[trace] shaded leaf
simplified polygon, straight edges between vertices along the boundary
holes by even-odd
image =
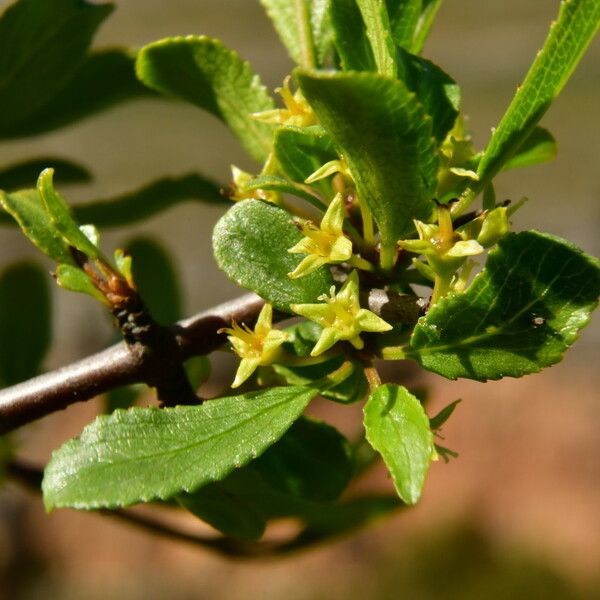
[[[135,54],[131,51],[120,49],[106,49],[96,51],[86,56],[84,61],[56,95],[48,98],[44,104],[22,121],[6,123],[0,128],[0,138],[11,138],[37,135],[66,126],[103,110],[115,104],[139,97],[154,95],[151,91],[140,83],[135,76]],[[45,167],[52,166],[58,169],[58,165],[46,164]]]
[[[380,230],[383,256],[382,264],[389,268],[392,264],[396,241],[411,234],[414,228],[413,219],[428,220],[434,208],[432,200],[436,185],[437,163],[431,118],[426,115],[422,106],[401,81],[393,81],[373,73],[327,73],[311,74],[300,71],[297,76],[301,87],[323,126],[338,145],[349,165],[360,196],[368,205]]]
[[[461,400],[459,399],[449,404],[441,410],[433,417],[429,418],[430,428],[434,431],[442,427],[451,416]]]
[[[236,53],[228,49],[218,41],[204,36],[188,36],[164,39],[144,47],[138,54],[136,69],[139,79],[149,87],[166,95],[173,96],[192,103],[209,112],[226,123],[238,137],[248,152],[259,162],[265,161],[271,149],[273,128],[252,118],[252,113],[274,109],[274,102],[248,63],[243,61]]]
[[[56,177],[56,182],[61,184],[76,183],[86,183],[90,181],[92,177],[90,172],[84,167],[69,160],[52,157],[45,157],[25,161],[11,165],[0,170],[0,189],[7,191],[12,191],[33,185],[36,182],[40,172],[46,168],[51,167],[57,170]]]
[[[46,469],[43,483],[44,499],[47,508],[68,507],[88,509],[111,508],[159,499],[167,499],[180,492],[194,490],[209,482],[222,479],[233,470],[244,465],[279,439],[302,412],[316,392],[306,388],[287,387],[212,400],[200,406],[181,406],[173,408],[133,408],[127,411],[117,411],[110,416],[100,416],[83,431],[80,438],[71,440],[54,453]]]
[[[432,133],[440,144],[453,127],[457,117],[460,103],[460,89],[456,82],[440,68],[429,60],[411,54],[399,48],[398,53],[398,77],[405,82],[408,88],[416,94],[425,111],[432,119]]]
[[[353,464],[351,448],[346,438],[333,427],[325,423],[306,418],[300,418],[290,428],[279,441],[268,449],[265,453],[252,463],[252,467],[258,471],[266,482],[274,488],[293,496],[315,501],[331,501],[337,499],[348,484],[353,474]]]
[[[37,0],[20,0],[8,8],[0,19],[0,130],[13,129],[42,107],[46,102],[60,91],[82,63],[93,36],[100,23],[109,15],[113,7],[109,4],[92,4],[79,0],[54,0],[50,3]]]
[[[38,374],[43,360],[51,344],[51,300],[48,283],[48,276],[44,269],[32,263],[20,263],[7,267],[0,275],[0,385],[8,386],[28,379]]]
[[[535,127],[532,132],[521,145],[517,151],[503,166],[503,170],[526,167],[535,165],[553,160],[557,154],[557,145],[555,139],[549,131],[541,127]]]
[[[211,363],[209,357],[205,355],[201,355],[199,356],[195,356],[185,361],[184,366],[188,378],[193,389],[199,388],[203,383],[209,379],[212,369]]]
[[[490,253],[484,270],[478,275],[465,293],[449,295],[437,304],[420,320],[413,333],[407,355],[416,360],[425,368],[451,379],[462,377],[479,380],[496,379],[507,376],[516,377],[535,372],[560,361],[567,348],[574,343],[580,331],[588,322],[600,296],[600,270],[598,261],[567,242],[550,235],[531,231],[510,235],[499,242],[497,248]]]
[[[328,291],[333,282],[329,270],[323,267],[307,276],[297,279],[292,279],[287,275],[295,269],[297,259],[287,251],[302,239],[302,234],[295,226],[289,214],[284,210],[273,205],[256,200],[244,200],[233,206],[218,222],[213,232],[213,246],[215,257],[219,266],[229,277],[239,285],[255,292],[277,309],[290,312],[290,303],[312,303],[317,301],[318,296]]]
[[[334,44],[341,61],[342,66],[345,71],[376,71],[377,69],[370,42],[367,37],[364,23],[361,13],[355,0],[333,0],[330,6],[330,16],[333,32]]]
[[[387,0],[389,15],[395,42],[402,48],[415,54],[419,53],[422,49],[434,19],[441,5],[441,0]]]
[[[392,384],[387,384],[379,387],[372,393],[364,408],[364,422],[367,441],[381,454],[394,482],[397,491],[401,499],[408,504],[415,504],[420,498],[426,475],[435,452],[432,434],[427,416],[419,400],[404,387]]]
[[[260,539],[266,527],[266,521],[259,507],[230,491],[220,482],[214,482],[203,487],[192,494],[180,494],[177,499],[181,506],[222,533],[240,539],[254,541]]]

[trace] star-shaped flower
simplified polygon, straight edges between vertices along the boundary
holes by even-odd
[[[272,308],[271,304],[265,304],[259,315],[254,331],[242,323],[241,326],[234,322],[231,328],[222,328],[219,332],[228,333],[228,339],[237,355],[242,359],[238,368],[232,387],[236,388],[249,378],[258,366],[267,366],[276,361],[281,346],[286,340],[289,334],[272,328]]]
[[[337,194],[329,206],[318,228],[310,221],[300,223],[301,230],[305,237],[287,251],[291,253],[307,254],[293,272],[287,274],[292,278],[298,278],[309,274],[326,264],[337,264],[349,260],[352,255],[352,241],[343,234],[344,211],[342,194]]]
[[[323,330],[317,343],[311,352],[311,356],[317,356],[326,351],[339,341],[348,340],[355,348],[360,349],[364,348],[364,343],[359,334],[363,332],[383,332],[391,330],[392,326],[369,310],[360,307],[359,300],[359,283],[357,271],[353,271],[337,294],[333,285],[329,296],[325,295],[318,297],[324,302],[319,304],[292,304],[291,307],[294,312],[322,326]]]
[[[253,118],[262,122],[273,124],[288,125],[300,127],[307,127],[318,124],[317,119],[312,109],[299,89],[293,94],[289,86],[291,78],[288,76],[284,81],[282,87],[275,90],[282,98],[285,108],[265,111],[251,114]]]

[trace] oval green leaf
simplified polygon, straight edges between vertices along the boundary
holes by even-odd
[[[109,416],[100,416],[82,432],[80,438],[70,440],[54,453],[46,469],[42,486],[46,508],[70,507],[82,509],[112,508],[160,499],[167,499],[182,491],[190,492],[210,482],[222,479],[233,470],[246,464],[279,439],[298,417],[316,394],[315,390],[299,387],[286,387],[208,401],[200,406],[181,406],[173,408],[133,408],[127,411],[118,410]]]
[[[288,213],[279,207],[256,200],[245,200],[236,204],[220,219],[215,228],[213,236],[213,245],[215,257],[220,268],[234,281],[241,286],[254,291],[277,309],[290,313],[290,303],[315,303],[320,295],[328,292],[333,282],[330,272],[324,267],[307,276],[297,279],[292,279],[287,275],[298,265],[298,257],[288,252],[302,237]]]

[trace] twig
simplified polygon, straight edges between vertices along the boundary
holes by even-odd
[[[85,401],[118,387],[134,383],[153,383],[156,379],[157,356],[149,358],[142,345],[121,342],[80,361],[0,391],[0,434],[5,433],[78,402]],[[229,326],[233,320],[252,325],[265,302],[255,294],[248,294],[200,313],[176,324],[172,329],[179,355],[168,357],[182,362],[193,356],[210,354],[225,342],[225,336],[218,333],[219,329]],[[418,317],[417,298],[380,290],[373,290],[364,300],[371,310],[391,322],[407,322]],[[281,320],[287,316],[279,314],[275,317]]]
[[[155,375],[152,371],[155,365],[154,359],[149,361],[142,345],[121,342],[75,363],[0,391],[0,435],[78,402],[88,400],[98,395],[120,386],[152,380]],[[178,323],[173,330],[179,353],[178,360],[183,361],[194,355],[208,354],[222,345],[225,340],[223,335],[218,334],[219,329],[230,324],[232,320],[248,322],[255,318],[264,303],[258,296],[250,294],[218,306]]]

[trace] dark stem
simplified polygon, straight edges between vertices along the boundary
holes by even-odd
[[[159,340],[152,343],[152,348],[159,349],[152,352],[143,344],[122,342],[77,362],[0,391],[0,435],[78,402],[84,401],[121,386],[136,383],[147,383],[165,391],[163,397],[178,399],[177,403],[184,403],[187,391],[177,387],[177,379],[164,381],[165,374],[173,373],[173,361],[181,368],[181,363],[192,356],[205,355],[215,351],[225,343],[226,336],[217,332],[222,328],[230,326],[232,321],[243,322],[252,325],[265,302],[255,294],[249,294],[200,313],[166,329],[168,335],[163,343]],[[405,322],[415,320],[418,316],[418,298],[381,290],[374,290],[363,299],[368,308],[390,322]],[[282,320],[289,315],[275,314],[276,320]],[[195,395],[192,401],[199,401]]]

